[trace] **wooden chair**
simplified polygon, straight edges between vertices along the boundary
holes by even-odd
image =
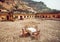
[[[28,32],[24,29],[22,29],[22,31],[20,35],[20,37],[26,37],[30,36],[30,33]]]
[[[36,31],[36,32],[31,33],[31,38],[34,39],[32,38],[37,39],[40,37],[40,31]]]

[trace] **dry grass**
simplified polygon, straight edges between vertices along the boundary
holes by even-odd
[[[0,22],[0,42],[60,42],[60,21],[46,20],[40,20],[36,19],[33,19],[29,20],[20,21],[10,22]],[[20,33],[20,30],[26,26],[27,25],[32,26],[33,25],[37,25],[39,30],[40,30],[40,39],[38,40],[31,40],[31,38],[29,37],[25,38],[21,38],[19,37]]]

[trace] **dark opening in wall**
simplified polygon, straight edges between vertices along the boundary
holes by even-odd
[[[23,20],[23,16],[20,16],[20,20]]]
[[[52,16],[55,18],[55,15]]]
[[[27,17],[29,17],[28,15]]]
[[[7,20],[9,20],[9,16],[7,16]]]
[[[41,17],[44,18],[44,17],[45,16]]]
[[[26,16],[23,17],[26,18]]]
[[[47,18],[47,17],[48,16],[44,17]]]

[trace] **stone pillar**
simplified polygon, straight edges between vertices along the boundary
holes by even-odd
[[[18,14],[18,19],[20,19],[20,16]]]
[[[27,16],[26,17],[27,19]]]
[[[21,17],[24,19],[24,16]]]
[[[47,18],[50,18],[50,15],[47,15]]]

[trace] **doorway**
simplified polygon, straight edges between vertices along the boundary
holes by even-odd
[[[7,20],[9,20],[9,16],[7,16]]]
[[[20,20],[23,20],[23,18],[24,17],[20,16]]]

